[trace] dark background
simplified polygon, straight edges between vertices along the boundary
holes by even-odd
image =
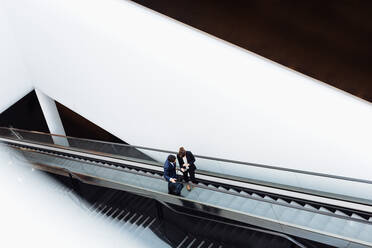
[[[134,0],[133,1],[201,30],[307,75],[341,89],[366,100],[372,103],[372,86],[371,82],[372,74],[371,66],[372,56],[372,1],[344,0],[323,1],[317,0],[305,1],[249,0]]]
[[[35,90],[33,90],[10,107],[0,114],[0,127],[12,127],[32,131],[38,131],[46,133],[50,133],[39,102]],[[58,111],[67,136],[98,140],[119,143],[127,144],[122,140],[96,125],[78,114],[61,104],[56,102],[57,109]]]
[[[49,133],[49,130],[38,100],[37,97],[36,92],[33,90],[25,96],[10,107],[0,114],[0,127],[12,127],[32,131],[38,131],[42,132]]]

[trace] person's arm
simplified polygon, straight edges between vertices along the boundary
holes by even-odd
[[[182,157],[180,157],[177,153],[177,157],[178,163],[181,169],[183,166],[184,162]]]
[[[169,166],[170,165],[166,164],[164,166],[164,178],[167,179],[165,180],[169,182],[171,178],[169,175]]]
[[[191,165],[193,165],[195,161],[195,158],[191,151],[188,151],[189,155],[189,160],[191,160],[187,162]]]
[[[184,172],[185,170],[185,166],[183,165],[184,163],[183,158],[181,158],[177,153],[177,158],[180,169],[180,171]]]
[[[175,183],[176,181],[176,179],[171,177],[170,178],[170,173],[169,164],[165,164],[164,169],[164,177],[168,183],[169,182]]]

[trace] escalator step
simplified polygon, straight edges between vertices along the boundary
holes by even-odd
[[[336,209],[335,214],[336,214],[347,217],[348,215],[341,211],[337,210]]]
[[[331,213],[332,213],[330,210],[324,207],[320,207],[319,210],[324,212]]]
[[[234,193],[240,193],[238,191],[232,188],[231,188],[227,191]]]
[[[239,193],[246,196],[250,196],[250,194],[245,191],[242,191]]]
[[[111,219],[113,219],[113,216],[118,213],[120,213],[120,209],[118,208],[116,208],[108,217]]]
[[[191,248],[197,240],[196,238],[192,238],[194,239],[188,239],[191,241],[186,245],[188,246],[184,246],[187,248]]]
[[[208,248],[213,248],[214,244],[214,243],[211,242],[207,247]]]
[[[129,224],[127,225],[132,224],[138,220],[139,217],[140,219],[140,215],[136,213],[132,213],[134,214],[126,220],[126,224],[127,223]]]
[[[294,201],[291,201],[290,204],[291,205],[299,207],[301,207],[303,206],[298,203]]]
[[[128,212],[123,212],[121,215],[117,216],[116,220],[120,222],[121,221],[125,222],[123,221],[132,213]]]
[[[133,219],[131,222],[131,224],[136,225],[140,225],[140,222],[141,224],[144,219],[145,219],[143,215],[138,215],[138,217]]]
[[[264,195],[264,199],[271,201],[276,201],[274,199],[266,195],[265,197]]]
[[[137,214],[132,212],[127,212],[129,213],[122,217],[121,220],[121,221],[125,223],[129,221],[129,220],[137,215]]]
[[[110,212],[113,211],[114,211],[112,207],[108,207],[105,211],[102,212],[102,215],[106,216],[112,213]]]
[[[184,247],[184,243],[188,241],[187,240],[190,238],[187,236],[185,236],[183,240],[178,244],[177,248],[179,248]]]
[[[119,210],[121,211],[118,211],[110,217],[114,219],[116,218],[121,216],[120,215],[124,213],[124,210]]]
[[[200,182],[198,182],[198,185],[206,187],[208,187],[208,185],[204,183]]]
[[[304,204],[306,205],[303,207],[311,209],[312,210],[318,210],[316,208],[308,204]]]
[[[227,191],[227,189],[221,186],[219,186],[218,189],[223,191]]]
[[[143,217],[141,221],[136,224],[139,226],[140,226],[144,227],[149,224],[150,220],[151,220],[150,216],[145,216],[147,217]]]
[[[205,247],[203,245],[206,243],[203,239],[203,241],[197,243],[197,244],[196,248],[201,248]]]
[[[101,204],[97,207],[99,208],[96,208],[94,212],[96,212],[93,214],[97,215],[99,213],[103,211],[107,208],[107,206],[103,204]]]
[[[366,220],[366,219],[357,214],[354,213],[350,216],[353,218],[359,219],[362,220]]]
[[[146,218],[142,224],[143,228],[146,228],[150,225],[156,220],[154,219],[149,216],[150,217]]]
[[[261,196],[255,193],[252,193],[252,196],[258,198],[263,198]]]
[[[116,210],[116,209],[112,207],[106,212],[105,213],[106,216],[111,216]]]

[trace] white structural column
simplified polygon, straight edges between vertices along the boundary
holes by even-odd
[[[54,100],[49,97],[39,90],[35,89],[43,114],[48,126],[49,130],[52,134],[56,134],[66,136],[65,131]],[[54,136],[53,139],[54,143],[60,145],[65,146],[69,146],[68,141],[66,138]]]

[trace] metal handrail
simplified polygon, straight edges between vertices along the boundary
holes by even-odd
[[[338,218],[370,225],[372,225],[370,221],[362,219],[355,218],[350,216],[344,216],[333,213],[316,210],[299,206],[292,205],[278,202],[270,200],[263,198],[258,198],[248,195],[242,195],[238,193],[234,193],[229,191],[217,189],[209,188],[209,187],[196,184],[193,184],[193,187],[214,191],[227,194],[250,199],[257,201],[264,202],[271,204],[277,205],[309,212]],[[123,172],[137,175],[142,176],[153,178],[161,180],[165,180],[161,177],[147,174],[135,171],[129,171],[119,167],[112,167],[108,165],[102,164],[93,164],[96,166],[109,169]],[[86,161],[85,163],[91,164],[91,162]],[[51,155],[57,157],[59,155]],[[44,152],[39,151],[40,154]],[[75,173],[69,172],[73,174]],[[122,163],[125,164],[125,162]],[[100,154],[95,154],[98,155]]]
[[[356,178],[347,177],[315,172],[293,169],[284,167],[280,167],[268,165],[253,163],[227,159],[213,157],[200,155],[194,155],[195,157],[215,161],[224,162],[237,164],[250,166],[260,168],[282,171],[290,172],[294,173],[303,174],[321,177],[331,178],[341,180],[356,182],[370,184],[372,184],[371,180],[360,179]],[[112,142],[104,141],[100,141],[91,139],[74,137],[55,134],[51,134],[38,131],[31,131],[14,128],[0,127],[0,129],[3,129],[11,131],[14,130],[28,133],[32,133],[50,136],[60,137],[64,138],[71,139],[86,141],[97,143],[101,143],[121,146],[146,150],[167,153],[177,154],[177,152],[173,151],[160,149],[134,145],[124,144]]]
[[[194,187],[202,188],[227,194],[251,199],[257,201],[264,202],[276,205],[278,205],[290,208],[297,209],[308,212],[312,212],[318,214],[324,215],[357,222],[365,224],[372,225],[371,221],[356,218],[348,216],[344,216],[329,212],[320,211],[302,207],[278,202],[262,198],[257,198],[252,196],[246,195],[240,195],[239,193],[235,193],[228,191],[217,189],[213,189],[206,186],[194,185]],[[114,168],[110,166],[102,164],[93,164],[96,166],[109,169],[137,175],[154,178],[158,179],[163,180],[161,177],[150,175],[135,171],[130,171],[117,167]],[[93,155],[106,157],[105,155],[92,151],[89,152]],[[81,181],[85,182],[85,180],[81,178],[72,172],[68,172],[78,177]],[[54,148],[65,150],[71,150],[64,147],[56,147]],[[28,143],[32,143],[24,140],[18,142]],[[51,147],[48,143],[47,145],[41,145],[46,146],[53,148],[53,144]],[[51,156],[60,157],[55,154],[51,154]],[[75,160],[72,158],[65,158],[68,160]],[[42,151],[38,151],[38,153],[46,153]],[[83,162],[85,163],[92,164],[88,161]],[[84,151],[76,151],[81,153]],[[62,170],[68,171],[66,168]],[[127,161],[124,158],[123,161]],[[125,164],[125,162],[122,163]],[[104,178],[99,178],[102,179]]]

